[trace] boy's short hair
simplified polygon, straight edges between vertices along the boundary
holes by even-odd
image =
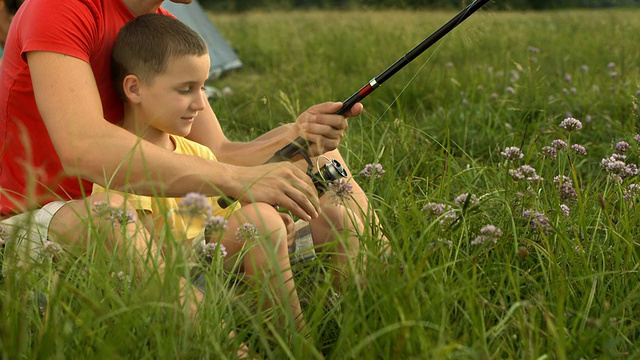
[[[4,0],[4,2],[8,12],[13,15],[14,15],[25,0]]]
[[[154,78],[165,71],[170,60],[186,56],[200,56],[208,54],[207,44],[200,35],[190,27],[174,17],[160,14],[145,14],[135,18],[121,28],[116,38],[112,52],[112,74],[116,88],[120,96],[124,99],[124,92],[122,86],[122,82],[127,75],[135,75],[142,81],[150,85]]]

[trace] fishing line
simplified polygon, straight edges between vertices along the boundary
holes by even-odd
[[[362,100],[391,77],[425,51],[489,1],[490,0],[474,0],[473,2],[429,36],[377,76],[371,79],[369,82],[343,102],[342,108],[335,113],[343,116],[353,105]],[[269,163],[288,160],[298,155],[306,155],[307,150],[311,143],[299,135],[296,139],[276,152],[266,163]]]
[[[406,90],[414,81],[418,75],[437,53],[444,44],[445,43],[440,43],[432,52],[409,80],[399,93],[394,98],[391,103],[387,106],[381,115],[376,119],[374,123],[366,134],[366,135],[370,135],[375,127],[389,111]],[[466,11],[464,13],[466,17],[471,7],[479,0],[474,0],[470,5],[465,8]],[[460,24],[464,20],[464,16],[456,23],[454,27]]]

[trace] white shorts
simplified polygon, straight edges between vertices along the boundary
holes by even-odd
[[[48,238],[48,232],[51,221],[56,212],[68,202],[62,201],[55,201],[45,205],[42,208],[16,215],[0,221],[0,224],[4,229],[5,238],[3,238],[5,246],[3,273],[5,273],[8,267],[18,266],[42,261],[42,249]]]

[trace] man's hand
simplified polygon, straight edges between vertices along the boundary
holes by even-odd
[[[309,220],[318,217],[319,202],[316,190],[311,179],[305,172],[288,162],[281,162],[251,167],[238,167],[234,172],[237,178],[229,180],[231,184],[238,184],[238,187],[228,194],[244,202],[250,203],[255,202],[261,202],[285,208],[301,219]]]
[[[337,148],[344,135],[345,130],[349,127],[346,118],[357,116],[362,112],[363,108],[362,104],[358,103],[351,107],[347,113],[343,115],[334,114],[342,108],[342,102],[325,102],[311,107],[301,114],[296,121],[296,127],[300,136],[314,144],[309,149],[309,155],[313,156],[317,156]]]

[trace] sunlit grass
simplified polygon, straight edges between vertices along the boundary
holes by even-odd
[[[220,323],[229,324],[247,344],[266,358],[365,358],[634,358],[638,356],[640,287],[638,273],[640,225],[636,176],[625,176],[620,184],[601,165],[601,159],[611,157],[619,141],[629,142],[626,165],[639,163],[637,98],[640,85],[639,11],[623,10],[578,11],[476,14],[364,100],[366,113],[352,121],[341,149],[354,174],[370,163],[381,163],[386,171],[382,178],[357,178],[371,197],[395,251],[387,260],[378,258],[372,236],[361,237],[369,258],[362,277],[366,286],[354,286],[332,302],[332,289],[319,262],[295,269],[314,351],[289,345],[312,343],[292,330],[293,319],[287,319],[278,336],[267,328],[276,326],[271,314],[256,311],[255,302],[265,300],[260,288],[241,292],[235,279],[215,271],[208,275],[207,300],[194,320],[178,304],[177,275],[186,273],[184,259],[171,262],[164,281],[151,278],[141,288],[124,286],[113,269],[119,267],[107,253],[72,261],[55,277],[49,263],[19,278],[8,276],[0,292],[0,349],[7,358],[67,358],[232,358],[238,340],[230,341]],[[230,87],[234,93],[211,103],[230,139],[250,139],[278,124],[291,121],[294,115],[316,102],[345,99],[455,14],[440,12],[353,12],[250,13],[239,15],[211,15],[215,23],[238,52],[246,67],[212,83],[219,88]],[[558,149],[556,158],[543,158],[543,149],[557,139],[584,146],[588,155]],[[486,224],[498,227],[502,233],[497,239],[475,244]],[[541,180],[513,180],[522,164],[532,166]],[[569,115],[583,122],[582,130],[570,132],[558,126]],[[499,154],[512,145],[521,149],[523,157],[510,162]],[[566,176],[576,193],[558,192],[557,176]],[[42,317],[35,288],[47,295],[47,306]],[[448,211],[430,213],[430,204],[440,204]],[[468,192],[476,201],[455,201]]]

